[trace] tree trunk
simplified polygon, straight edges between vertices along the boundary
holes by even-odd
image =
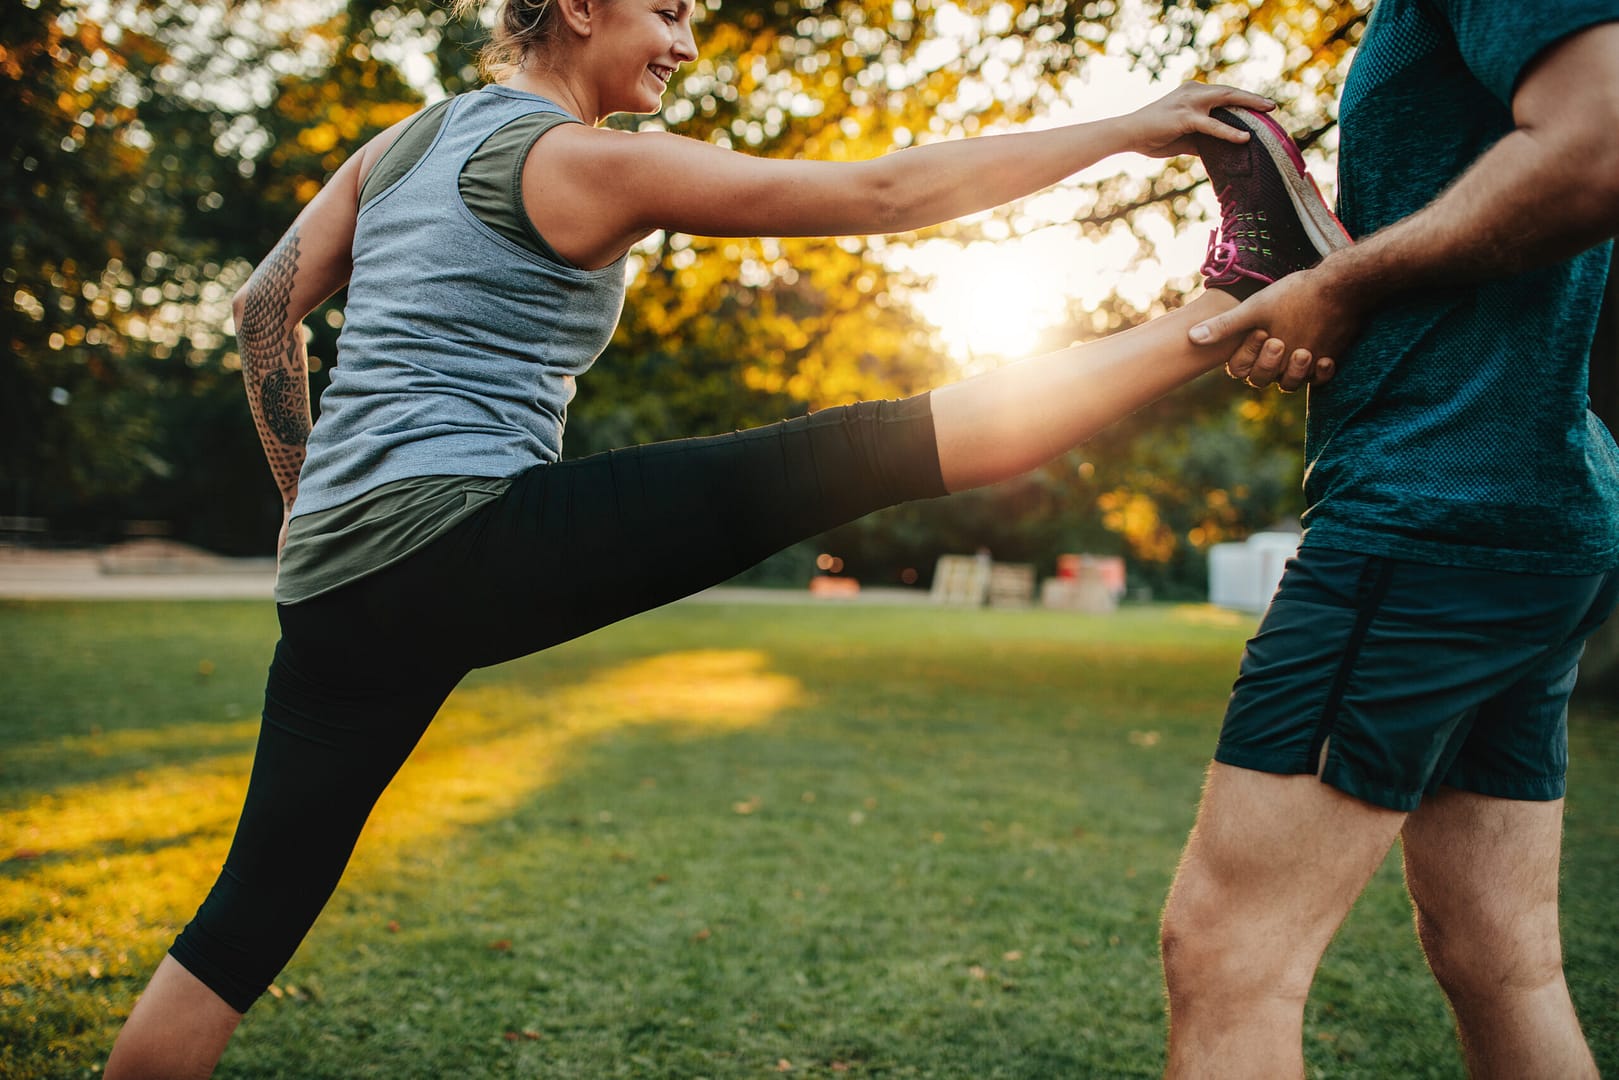
[[[1611,431],[1619,431],[1619,248],[1611,264],[1605,298],[1591,354],[1589,389],[1592,410]],[[1580,685],[1582,694],[1619,700],[1619,616],[1603,626],[1590,640],[1581,664]]]

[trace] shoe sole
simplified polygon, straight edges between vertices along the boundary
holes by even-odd
[[[1294,209],[1311,241],[1322,256],[1352,246],[1353,241],[1342,224],[1331,211],[1309,173],[1295,142],[1278,123],[1265,114],[1239,106],[1225,106],[1222,110],[1239,116],[1247,121],[1246,127],[1259,142],[1277,169]]]

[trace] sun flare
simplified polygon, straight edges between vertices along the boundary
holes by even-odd
[[[1140,309],[1156,301],[1168,279],[1191,276],[1202,258],[1205,227],[1195,226],[1177,231],[1166,219],[1143,220],[1140,226],[1152,243],[1157,255],[1132,266],[1139,242],[1122,224],[1100,238],[1084,238],[1074,226],[1050,227],[1019,238],[960,246],[944,240],[918,246],[896,262],[933,277],[931,288],[912,297],[918,312],[937,328],[949,352],[968,374],[1029,356],[1048,343],[1046,334],[1081,313],[1094,310],[1114,292]]]

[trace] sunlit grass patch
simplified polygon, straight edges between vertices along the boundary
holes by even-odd
[[[398,856],[422,838],[439,836],[507,814],[553,780],[585,743],[623,728],[656,724],[663,738],[686,739],[753,726],[800,702],[804,691],[795,679],[767,670],[768,656],[755,650],[701,650],[668,653],[602,670],[581,683],[540,692],[509,685],[464,688],[452,695],[405,767],[377,805],[349,874],[362,876],[390,871]]]
[[[1177,621],[1195,625],[1229,628],[1247,627],[1252,625],[1254,617],[1248,614],[1208,604],[1185,604],[1174,607],[1171,617]]]

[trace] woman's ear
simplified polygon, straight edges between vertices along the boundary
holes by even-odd
[[[598,0],[553,0],[557,7],[557,14],[565,25],[577,35],[581,37],[590,37],[594,14],[599,6]]]

